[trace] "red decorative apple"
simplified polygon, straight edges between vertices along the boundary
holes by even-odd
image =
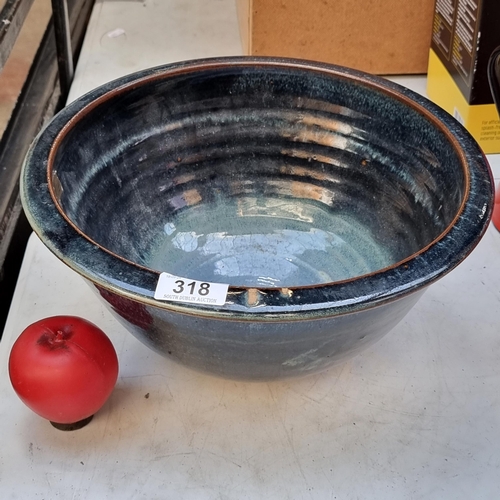
[[[37,321],[26,328],[15,342],[10,353],[9,366],[10,379],[14,389],[22,401],[37,414],[49,420],[55,427],[65,430],[71,430],[85,426],[107,400],[115,386],[118,374],[118,359],[113,345],[104,332],[95,325],[84,319],[72,316],[54,316]]]

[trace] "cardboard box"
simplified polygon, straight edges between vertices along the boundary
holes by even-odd
[[[362,0],[237,0],[240,28],[245,54],[252,55],[294,57],[337,64],[378,74],[414,74],[426,72],[434,6],[434,0],[380,0],[376,1]]]
[[[427,91],[429,98],[445,109],[464,125],[479,143],[485,153],[500,153],[500,120],[490,90],[487,77],[487,67],[489,58],[494,49],[500,45],[500,0],[437,0],[434,13],[433,30],[428,69]]]

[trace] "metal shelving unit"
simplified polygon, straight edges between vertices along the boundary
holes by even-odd
[[[73,75],[73,61],[77,59],[94,2],[94,0],[52,0],[53,15],[46,30],[6,129],[0,141],[0,331],[2,330],[17,277],[27,239],[31,231],[24,217],[19,196],[19,176],[23,160],[31,142],[43,126],[65,103]],[[0,14],[0,72],[8,58],[34,0],[7,0]]]

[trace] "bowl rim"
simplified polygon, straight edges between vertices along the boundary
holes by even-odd
[[[162,308],[191,314],[272,319],[286,314],[294,317],[336,315],[382,304],[419,290],[437,280],[458,265],[475,247],[488,227],[492,212],[494,184],[486,157],[470,134],[450,115],[424,97],[406,88],[377,76],[336,65],[286,58],[235,56],[184,61],[142,70],[111,81],[78,98],[60,111],[39,134],[32,144],[24,162],[20,183],[21,199],[28,219],[35,232],[52,252],[70,267],[94,284],[127,298]],[[459,210],[448,226],[431,242],[417,252],[394,264],[367,274],[333,282],[294,287],[259,287],[229,286],[226,304],[218,307],[154,300],[154,293],[160,272],[135,263],[100,245],[82,232],[64,212],[57,200],[57,179],[52,169],[59,144],[78,121],[104,102],[149,82],[201,71],[231,68],[281,68],[339,78],[383,93],[417,111],[444,134],[457,154],[465,175],[465,191]],[[444,251],[449,245],[454,251]]]

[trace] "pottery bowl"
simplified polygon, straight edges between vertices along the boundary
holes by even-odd
[[[55,255],[87,280],[134,335],[156,351],[192,367],[227,377],[265,379],[310,373],[350,357],[382,337],[403,318],[427,286],[457,266],[479,242],[490,219],[494,187],[487,162],[474,140],[453,118],[416,93],[379,78],[343,68],[295,60],[256,58],[224,58],[178,63],[133,74],[107,84],[76,100],[59,113],[36,139],[26,159],[21,182],[23,205],[35,232]],[[154,298],[161,271],[175,276],[167,294]],[[229,285],[212,300],[217,284]],[[182,291],[183,302],[174,301]]]

